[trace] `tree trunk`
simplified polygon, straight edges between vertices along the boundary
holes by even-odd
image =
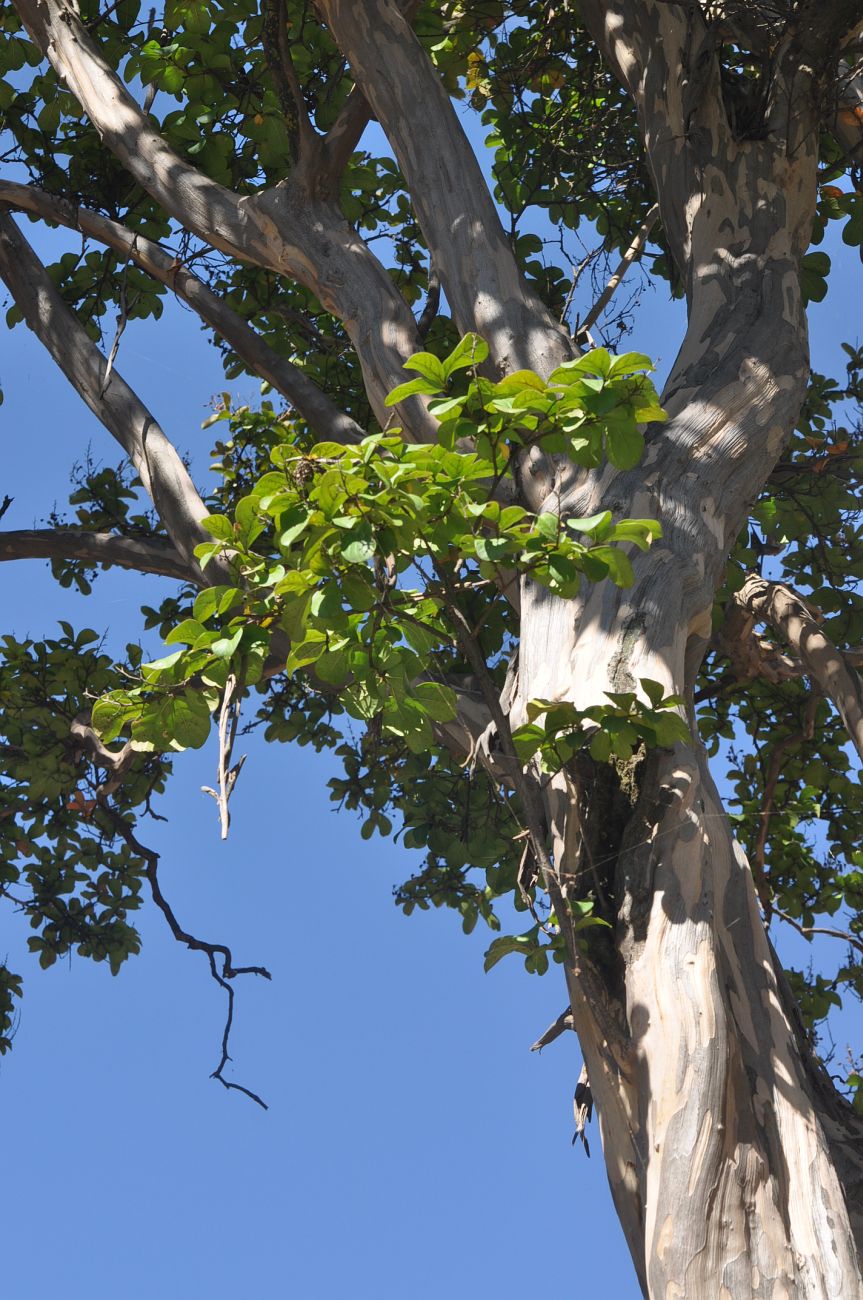
[[[559,893],[555,908],[566,929],[566,894],[582,898],[589,887],[608,904],[614,939],[568,937],[571,1006],[596,1101],[612,1193],[644,1292],[655,1299],[861,1297],[863,1282],[846,1196],[858,1226],[860,1128],[809,1056],[763,925],[748,863],[734,839],[698,741],[624,764],[583,762],[554,777],[545,791]],[[808,240],[814,159],[785,162],[782,179],[754,144],[700,171],[702,197],[677,239],[685,245],[690,327],[663,399],[672,419],[648,438],[647,456],[637,471],[562,472],[542,508],[583,515],[610,508],[619,516],[660,518],[664,536],[648,555],[635,557],[636,584],[626,591],[604,582],[570,603],[524,583],[516,724],[530,699],[568,700],[580,707],[604,702],[606,691],[638,690],[638,678],[651,678],[685,700],[694,733],[693,686],[710,632],[712,604],[730,549],[798,414],[808,375],[807,335],[796,268]],[[665,201],[680,225],[681,196],[665,188]]]

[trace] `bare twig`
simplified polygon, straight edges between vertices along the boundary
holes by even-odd
[[[830,927],[804,926],[794,918],[779,909],[774,909],[774,914],[794,928],[803,937],[807,937],[814,935],[821,935],[835,938],[847,943],[857,951],[863,954],[863,940],[849,932]]]
[[[587,317],[578,327],[576,333],[577,342],[582,336],[587,337],[589,330],[597,321],[607,306],[632,263],[641,255],[648,238],[659,216],[659,204],[654,204],[648,212],[644,222],[622,256],[621,260],[603,292],[588,313]]]
[[[233,1022],[234,990],[230,982],[239,975],[253,974],[269,980],[271,976],[267,968],[255,966],[234,967],[231,950],[225,945],[202,940],[186,932],[180,925],[170,905],[162,892],[158,875],[159,855],[141,844],[122,816],[105,804],[101,804],[117,833],[146,863],[146,873],[154,902],[165,918],[174,938],[192,950],[204,952],[208,959],[212,977],[225,991],[227,998],[227,1012],[222,1036],[220,1061],[210,1077],[219,1081],[225,1088],[241,1092],[266,1110],[268,1106],[258,1094],[241,1084],[225,1079],[223,1071],[231,1058],[229,1052],[230,1036]]]

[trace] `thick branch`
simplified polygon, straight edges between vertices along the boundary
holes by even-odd
[[[414,317],[382,265],[348,223],[335,202],[314,197],[306,175],[292,176],[286,184],[243,198],[206,177],[173,151],[103,58],[75,12],[58,0],[16,0],[17,10],[34,41],[81,104],[106,145],[140,186],[181,224],[218,249],[294,279],[312,291],[326,309],[343,321],[360,360],[368,394],[378,420],[385,424],[395,417],[413,440],[434,440],[436,426],[418,396],[408,399],[391,412],[384,404],[387,393],[404,379],[402,363],[417,347]]]
[[[319,0],[318,7],[350,64],[354,77],[391,143],[408,184],[416,212],[459,330],[475,329],[488,341],[493,359],[504,370],[529,367],[545,373],[571,355],[570,344],[561,328],[524,282],[475,155],[440,78],[395,0]]]
[[[45,559],[72,559],[107,567],[114,566],[199,583],[202,575],[197,567],[193,569],[167,541],[119,536],[115,534],[61,529],[36,529],[0,532],[0,561],[34,558]]]
[[[168,211],[201,237],[227,253],[240,254],[249,247],[251,235],[243,200],[199,171],[170,148],[102,56],[98,46],[88,34],[75,10],[57,0],[17,0],[16,10],[34,42],[84,108],[105,145],[114,154],[138,184]]]
[[[351,90],[335,121],[322,141],[322,155],[321,176],[332,189],[337,189],[338,183],[367,126],[372,118],[372,112],[366,99],[359,87],[355,85]]]
[[[181,459],[153,417],[115,369],[105,385],[106,359],[63,301],[45,269],[5,209],[0,209],[0,274],[28,324],[87,405],[120,444],[132,462],[172,542],[188,565],[195,565],[194,545],[210,538],[199,525],[202,518],[208,513]]]
[[[0,201],[40,216],[96,239],[133,261],[154,278],[169,287],[185,302],[230,346],[252,371],[272,385],[298,412],[320,438],[355,444],[365,435],[363,429],[336,406],[324,392],[297,367],[278,354],[235,312],[177,259],[152,241],[120,224],[86,208],[78,208],[33,187],[0,180]]]
[[[863,681],[842,653],[824,633],[806,602],[790,588],[782,584],[769,582],[752,574],[734,598],[742,607],[770,625],[790,647],[801,662],[806,673],[833,702],[859,755],[863,760]]]

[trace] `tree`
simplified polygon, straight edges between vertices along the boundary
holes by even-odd
[[[113,664],[89,629],[40,643],[6,637],[2,685],[7,776],[2,788],[3,892],[28,912],[43,967],[71,948],[118,968],[139,944],[130,919],[146,884],[179,940],[204,951],[229,998],[221,1081],[238,969],[230,952],[180,928],[138,825],[169,778],[171,754],[218,734],[218,818],[227,835],[241,705],[273,738],[336,748],[346,768],[333,796],[364,813],[363,835],[401,830],[427,863],[398,893],[404,910],[444,904],[497,930],[511,905],[532,924],[491,942],[485,964],[517,952],[534,973],[562,964],[570,1004],[539,1045],[574,1027],[586,1062],[576,1095],[579,1132],[596,1104],[611,1190],[645,1295],[819,1296],[863,1293],[863,1079],[854,1069],[840,1092],[818,1054],[815,1026],[843,994],[861,993],[861,859],[854,832],[860,801],[847,744],[863,755],[863,689],[859,676],[861,532],[855,521],[863,353],[850,345],[844,382],[809,375],[805,303],[826,293],[827,254],[806,252],[839,219],[847,245],[861,245],[859,3],[473,0],[449,4],[171,0],[145,17],[137,4],[17,0],[5,7],[2,98],[9,177],[0,181],[0,270],[14,307],[122,448],[128,467],[80,469],[73,522],[0,535],[0,555],[49,557],[60,582],[86,590],[98,566],[117,565],[174,579],[177,593],[144,615],[171,647],[163,659]],[[126,321],[159,314],[167,291],[184,300],[219,340],[229,378],[248,372],[265,382],[262,406],[234,408],[227,393],[209,423],[229,426],[214,452],[220,486],[202,496],[177,451],[115,365]],[[688,333],[660,400],[651,388],[648,357],[591,346],[623,271],[641,257],[687,301]],[[543,211],[563,248],[579,227],[622,264],[584,321],[569,320],[576,279],[540,258],[543,242],[523,227]],[[832,976],[783,971],[767,930],[775,919],[845,939],[851,956]],[[10,210],[81,233],[87,250],[44,267]],[[494,195],[487,186],[453,101],[465,98],[494,136]],[[723,740],[732,763],[739,843],[707,767]],[[20,976],[0,967],[7,1049]],[[393,155],[362,147],[374,119]],[[96,342],[111,311],[117,320],[107,358]]]

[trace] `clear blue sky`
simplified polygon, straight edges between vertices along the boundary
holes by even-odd
[[[234,800],[231,838],[220,844],[213,802],[199,791],[214,778],[214,748],[180,757],[166,807],[171,822],[147,830],[148,841],[163,854],[163,882],[181,922],[196,933],[230,943],[237,961],[268,965],[274,982],[240,982],[233,1045],[236,1077],[267,1097],[268,1113],[207,1079],[217,1057],[225,1006],[202,957],[177,946],[152,907],[139,917],[145,948],[118,976],[77,957],[42,973],[26,952],[26,925],[6,909],[0,915],[0,954],[26,977],[21,1023],[13,1051],[0,1065],[0,1103],[4,1117],[2,1204],[4,1293],[11,1299],[231,1300],[261,1297],[512,1300],[528,1292],[633,1300],[639,1294],[607,1189],[595,1121],[592,1160],[572,1146],[571,1094],[581,1061],[571,1034],[536,1056],[527,1048],[565,1004],[559,971],[537,980],[509,958],[485,976],[481,967],[487,933],[464,937],[453,914],[419,913],[406,920],[392,905],[391,890],[410,873],[409,855],[388,841],[361,842],[354,818],[333,813],[324,784],[335,766],[324,756],[252,740]],[[3,527],[30,527],[66,498],[69,465],[91,444],[96,457],[118,461],[113,445],[22,327],[5,336],[2,356],[4,491],[16,498]],[[211,394],[225,387],[218,361],[188,312],[174,305],[157,328],[131,325],[116,363],[198,467],[205,465],[209,434],[200,431]],[[59,617],[108,631],[117,643],[138,635],[137,606],[170,586],[117,571],[100,577],[89,601],[55,589],[46,564],[25,562],[0,567],[2,630],[50,636]],[[683,327],[679,308],[668,308],[662,289],[647,294],[632,343],[671,363]],[[838,286],[817,312],[832,343],[816,349],[817,365],[836,365],[835,343],[853,306],[853,290]],[[38,241],[42,250],[71,246],[65,237],[49,234]],[[245,400],[256,393],[251,380],[231,386]]]

